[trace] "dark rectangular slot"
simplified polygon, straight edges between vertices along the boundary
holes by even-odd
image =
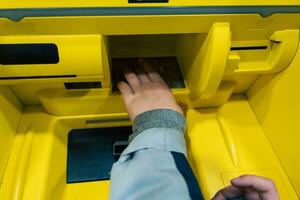
[[[15,65],[36,64],[55,64],[59,62],[58,47],[54,44],[0,44],[0,64],[5,65]]]
[[[125,149],[127,148],[128,144],[128,140],[124,140],[126,141],[116,141],[113,146],[113,155],[118,156],[120,156]]]
[[[268,46],[250,46],[246,47],[232,47],[229,49],[233,51],[236,50],[264,50],[268,48]]]
[[[51,75],[47,76],[24,76],[8,77],[0,77],[0,80],[12,80],[27,79],[36,79],[51,78],[73,78],[77,76],[75,75]]]
[[[120,141],[124,141],[128,140],[128,136],[132,133],[132,129],[129,125],[124,127],[111,127],[105,128],[85,129],[81,129],[73,130],[69,133],[68,138],[67,161],[67,183],[72,183],[92,181],[101,180],[108,180],[110,177],[110,173],[113,163],[117,161],[119,157],[119,153],[124,150],[125,144],[119,147],[116,154],[116,150],[115,148],[116,144],[120,144]]]
[[[64,83],[66,89],[87,89],[100,88],[102,87],[101,82],[72,82],[70,83]]]
[[[148,63],[152,65],[155,71],[158,72],[168,85],[171,88],[185,88],[185,86],[183,78],[181,74],[178,62],[176,57],[175,56],[173,57],[156,57],[144,58]],[[125,81],[123,74],[123,72],[126,67],[130,67],[133,71],[137,68],[141,68],[142,67],[138,65],[138,59],[140,58],[113,58],[112,61],[112,73],[113,91],[118,91],[117,87],[117,83],[122,80],[123,81]]]
[[[168,0],[128,0],[128,3],[168,3]]]

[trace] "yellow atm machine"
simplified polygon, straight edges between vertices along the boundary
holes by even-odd
[[[115,87],[120,78],[121,66],[134,65],[134,59],[143,57],[153,63],[171,87],[177,101],[184,107],[188,126],[186,136],[189,160],[200,184],[205,199],[210,199],[216,191],[230,183],[230,179],[241,174],[255,174],[268,177],[275,181],[282,200],[295,200],[300,198],[300,54],[299,48],[300,0],[272,0],[266,1],[248,0],[114,0],[25,0],[1,0],[0,5],[0,200],[42,200],[109,199],[109,178],[99,178],[76,181],[70,179],[69,175],[78,176],[81,172],[73,169],[86,161],[76,160],[76,154],[81,154],[76,145],[84,143],[84,137],[78,137],[74,144],[69,143],[77,133],[83,136],[93,131],[105,145],[113,149],[111,138],[123,132],[122,138],[130,134],[130,122],[124,108],[120,94]],[[99,162],[108,161],[98,155]],[[69,158],[74,154],[75,161]]]

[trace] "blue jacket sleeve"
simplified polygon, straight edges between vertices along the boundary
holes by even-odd
[[[110,200],[150,200],[161,199],[168,200],[203,199],[199,186],[190,167],[186,158],[186,148],[184,136],[185,128],[186,124],[184,116],[175,111],[167,109],[159,109],[146,112],[138,116],[134,122],[133,127],[133,133],[130,138],[130,144],[124,151],[117,162],[113,166],[111,176]]]

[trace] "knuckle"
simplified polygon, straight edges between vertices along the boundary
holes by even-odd
[[[135,79],[135,77],[136,75],[132,73],[128,73],[130,74],[126,74],[127,78],[131,79]]]
[[[132,79],[130,82],[132,83],[130,84],[136,85],[140,82],[136,79]]]
[[[243,174],[245,175],[241,175],[240,178],[247,179],[248,179],[254,176],[249,174]]]
[[[153,86],[156,88],[165,90],[169,88],[165,87],[167,86],[165,85],[160,82],[153,82]]]

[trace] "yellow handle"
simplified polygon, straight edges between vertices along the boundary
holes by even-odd
[[[191,99],[205,99],[211,97],[217,90],[220,84],[225,71],[226,63],[230,49],[231,36],[229,23],[215,23],[212,27],[200,50],[196,56],[191,67],[188,72],[187,76],[187,80],[188,86],[191,92]]]

